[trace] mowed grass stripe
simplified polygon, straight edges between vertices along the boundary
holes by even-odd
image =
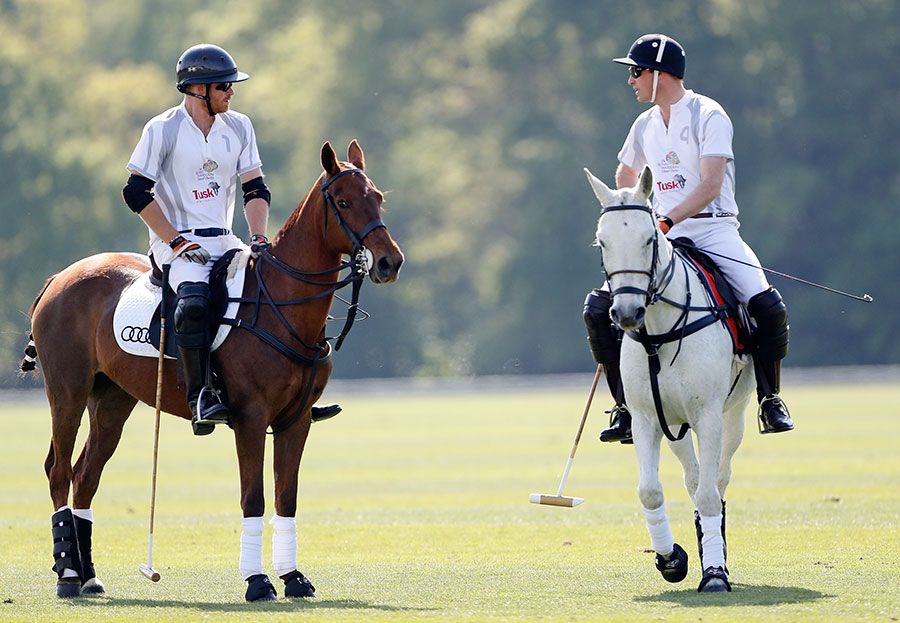
[[[799,429],[787,435],[759,436],[749,409],[745,442],[737,455],[728,500],[728,543],[735,593],[702,597],[694,591],[699,578],[691,503],[681,484],[680,465],[665,451],[661,470],[673,531],[691,556],[691,573],[681,585],[667,585],[655,572],[636,492],[637,470],[632,447],[597,443],[595,434],[605,423],[605,396],[596,401],[565,492],[588,500],[575,510],[528,505],[529,492],[555,493],[583,407],[586,392],[544,392],[419,396],[339,396],[346,413],[314,426],[301,467],[299,527],[300,567],[315,583],[320,597],[309,603],[246,604],[242,600],[244,585],[237,572],[240,525],[239,491],[233,437],[225,428],[206,438],[193,438],[188,422],[163,417],[154,562],[164,579],[153,585],[136,571],[146,557],[153,409],[139,407],[129,422],[118,451],[108,465],[95,504],[95,563],[109,590],[106,597],[63,602],[54,597],[49,516],[52,511],[42,467],[49,440],[49,410],[36,405],[0,407],[5,444],[0,483],[1,621],[189,621],[193,620],[462,621],[640,621],[887,620],[898,615],[898,525],[900,472],[895,445],[900,431],[900,385],[805,386],[785,392]],[[273,512],[270,458],[266,468],[267,520]],[[269,526],[264,538],[264,567],[272,576]]]

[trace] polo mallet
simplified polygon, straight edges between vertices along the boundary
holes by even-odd
[[[603,369],[603,364],[598,364],[589,395],[584,410],[574,443],[566,464],[556,495],[533,493],[529,494],[529,501],[534,504],[549,505],[565,507],[574,507],[584,502],[584,498],[572,497],[562,495],[574,458],[586,421],[595,391]]]
[[[153,451],[151,499],[147,562],[139,565],[140,572],[151,581],[156,582],[160,581],[160,575],[153,567],[152,557],[153,553],[153,542],[158,456],[158,450],[163,380],[163,372],[165,353],[166,327],[166,297],[169,281],[170,264],[164,264],[162,268],[162,295],[160,307],[160,329],[155,414],[155,427]]]

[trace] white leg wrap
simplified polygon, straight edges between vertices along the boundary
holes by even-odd
[[[264,521],[263,517],[250,517],[242,520],[241,548],[240,553],[240,571],[244,581],[251,576],[263,573],[262,568],[262,545]]]
[[[89,521],[93,523],[94,519],[92,509],[72,509],[73,515],[82,519]]]
[[[724,548],[724,541],[721,532],[722,514],[714,516],[706,516],[700,515],[700,520],[702,532],[702,538],[701,540],[703,553],[702,560],[702,565],[703,569],[710,567],[725,567]]]
[[[650,510],[642,507],[645,515],[647,525],[651,540],[651,545],[655,552],[663,556],[667,556],[672,553],[675,541],[669,523],[664,503],[656,509]]]
[[[274,527],[273,542],[273,565],[278,576],[282,576],[297,569],[297,530],[295,517],[281,517],[275,513],[269,523]]]

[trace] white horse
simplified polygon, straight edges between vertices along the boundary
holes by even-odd
[[[743,413],[754,386],[754,372],[749,357],[734,356],[731,338],[719,320],[710,317],[711,304],[696,272],[658,229],[657,218],[648,201],[653,184],[650,168],[645,168],[635,188],[612,190],[585,169],[590,184],[602,207],[596,234],[612,298],[610,319],[628,334],[621,347],[621,374],[628,405],[633,415],[632,430],[640,471],[638,490],[656,558],[656,566],[668,582],[679,582],[687,576],[688,555],[675,541],[668,521],[659,474],[660,442],[664,434],[683,467],[685,486],[695,505],[695,520],[703,575],[698,592],[730,592],[725,547],[725,492],[731,476],[731,460],[743,438]],[[685,425],[696,434],[700,463],[695,455],[692,440]]]

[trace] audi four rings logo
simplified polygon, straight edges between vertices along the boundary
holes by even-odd
[[[151,344],[149,328],[145,327],[139,327],[127,326],[122,329],[120,336],[123,341],[128,342],[142,343]]]

